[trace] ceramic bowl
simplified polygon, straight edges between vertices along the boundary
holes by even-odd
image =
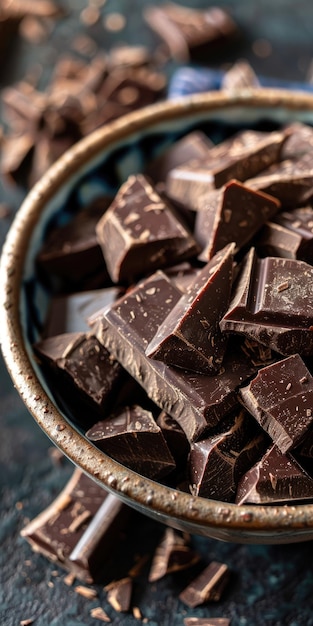
[[[313,124],[313,96],[302,93],[261,89],[227,93],[219,92],[190,96],[173,101],[160,103],[131,114],[98,130],[68,151],[45,175],[29,194],[16,216],[3,250],[0,274],[1,296],[0,327],[3,356],[16,387],[31,414],[53,442],[76,465],[104,487],[138,510],[176,528],[222,540],[256,543],[285,543],[313,539],[313,504],[303,504],[292,506],[237,506],[190,495],[167,487],[141,476],[111,459],[91,444],[60,409],[37,364],[32,349],[32,343],[36,339],[49,302],[49,293],[45,292],[36,279],[35,258],[51,221],[58,223],[65,219],[69,200],[74,198],[78,208],[83,206],[101,193],[113,193],[129,174],[141,171],[148,159],[158,154],[177,138],[195,128],[203,128],[217,142],[236,130],[244,128],[275,128],[288,122],[301,121]]]

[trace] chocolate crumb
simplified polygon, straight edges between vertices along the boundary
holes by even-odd
[[[74,582],[76,577],[75,574],[70,572],[65,576],[63,580],[66,585],[68,586],[72,586]]]
[[[34,622],[36,618],[28,618],[30,619],[25,619],[20,621],[20,626],[29,626],[34,623]]]
[[[111,622],[111,620],[107,614],[105,612],[102,607],[96,607],[90,610],[90,616],[94,618],[107,623]]]
[[[75,592],[84,597],[88,599],[93,599],[97,597],[97,591],[94,589],[90,588],[80,585],[79,585],[75,587]]]
[[[137,619],[142,620],[142,614],[139,608],[140,607],[134,606],[133,609],[132,608],[134,618]]]

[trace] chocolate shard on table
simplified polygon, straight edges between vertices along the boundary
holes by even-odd
[[[261,369],[255,378],[245,387],[240,390],[240,398],[247,409],[252,414],[275,443],[283,454],[294,448],[300,443],[312,425],[313,419],[312,403],[313,399],[313,378],[308,369],[298,354],[294,354],[287,358]]]
[[[203,433],[216,425],[222,417],[233,409],[238,403],[236,391],[256,370],[251,361],[241,350],[239,341],[229,343],[223,362],[223,369],[218,374],[210,376],[172,367],[145,355],[145,349],[155,334],[159,325],[180,298],[181,293],[162,272],[158,272],[141,282],[107,310],[97,323],[94,330],[99,340],[147,392],[148,396],[162,409],[169,413],[177,421],[184,431],[189,441],[197,440]]]
[[[313,191],[313,175],[312,158],[310,153],[307,153],[295,160],[290,159],[282,161],[269,167],[258,175],[246,181],[246,184],[253,189],[259,190],[276,197],[281,203],[283,209],[292,209],[298,206],[302,206],[311,198]]]
[[[190,546],[189,542],[186,537],[171,528],[167,528],[154,554],[148,577],[150,583],[155,582],[168,574],[187,569],[192,567],[199,561],[200,557]]]
[[[180,593],[179,598],[183,603],[192,608],[206,603],[207,602],[212,601],[216,602],[219,601],[226,586],[229,578],[229,570],[226,564],[213,561]]]
[[[249,414],[244,410],[240,410],[230,417],[225,419],[223,427],[218,428],[218,433],[200,441],[191,444],[189,463],[190,492],[194,495],[229,502],[234,501],[238,483],[240,479],[262,455],[268,445],[268,439]]]
[[[249,242],[262,225],[274,216],[280,208],[280,202],[275,198],[267,194],[253,190],[236,180],[228,182],[219,192],[202,197],[202,208],[197,212],[194,233],[196,240],[204,249],[200,258],[209,259],[219,250],[232,241],[236,244],[235,253]]]
[[[231,292],[233,275],[233,257],[235,245],[231,243],[213,257],[199,273],[187,292],[182,295],[169,314],[160,325],[155,336],[147,347],[146,353],[150,358],[157,359],[171,365],[200,373],[209,374],[215,373],[220,369],[226,348],[228,338],[220,332],[219,322],[226,311],[229,304]]]
[[[98,240],[102,248],[107,267],[113,282],[130,282],[137,276],[143,275],[158,268],[176,264],[195,255],[198,249],[193,237],[176,216],[172,209],[159,195],[143,175],[132,175],[121,187],[110,207],[98,223],[96,229]]]
[[[90,276],[103,272],[109,281],[101,248],[98,242],[96,234],[96,225],[111,203],[111,198],[103,196],[75,215],[65,225],[53,228],[48,235],[44,244],[37,257],[38,266],[47,274],[53,274],[65,279],[75,286]]]
[[[175,142],[172,146],[168,148],[152,161],[150,161],[145,171],[145,173],[155,184],[161,181],[165,182],[168,174],[172,169],[195,159],[206,158],[208,151],[213,145],[210,139],[202,131],[192,131],[179,140]]]
[[[202,204],[202,195],[221,187],[231,180],[235,179],[242,182],[255,176],[273,164],[279,161],[281,148],[286,138],[286,132],[275,132],[264,135],[256,135],[251,132],[247,135],[239,135],[209,150],[207,158],[194,160],[175,168],[169,172],[166,183],[166,190],[170,198],[179,201],[196,210],[201,210]],[[256,188],[262,190],[261,186]]]
[[[55,388],[57,393],[61,393],[68,402],[75,407],[80,409],[78,414],[82,425],[85,421],[86,428],[90,418],[93,424],[99,415],[106,414],[114,405],[123,387],[127,382],[127,374],[118,362],[112,357],[98,340],[90,333],[67,333],[43,339],[35,344],[34,349],[44,366],[48,366],[47,377],[51,371],[51,375],[55,380]]]
[[[131,577],[125,577],[125,578],[113,581],[104,587],[104,589],[106,592],[106,598],[109,603],[116,611],[121,612],[127,612],[130,610],[132,594],[133,590],[133,581]]]
[[[177,61],[184,62],[201,58],[216,52],[216,47],[223,46],[232,39],[238,32],[237,27],[229,13],[219,7],[212,7],[205,10],[184,7],[173,2],[169,2],[159,6],[150,6],[144,10],[144,17],[149,26],[157,33],[164,42],[171,57]]]
[[[227,617],[184,617],[184,626],[230,626],[230,619]]]
[[[238,61],[227,70],[222,78],[221,84],[221,88],[225,90],[230,90],[249,87],[256,88],[260,87],[260,83],[252,67],[245,59]]]
[[[312,305],[313,283],[313,267],[302,261],[273,257],[258,259],[252,247],[244,260],[241,273],[239,276],[235,292],[229,308],[220,323],[221,331],[242,334],[267,346],[281,355],[288,356],[296,352],[304,356],[308,356],[313,353],[313,309]]]
[[[105,308],[118,299],[122,292],[116,287],[109,287],[107,288],[78,292],[70,294],[55,296],[52,298],[44,328],[42,335],[44,337],[50,337],[66,333],[89,332],[90,328],[87,320],[99,315],[101,310]]]
[[[175,462],[170,452],[163,434],[150,411],[144,409],[137,405],[129,407],[122,407],[102,421],[96,423],[86,432],[86,437],[104,452],[127,467],[152,479],[161,478],[169,474],[175,467]]]
[[[90,583],[98,579],[114,549],[120,543],[122,531],[126,524],[131,510],[113,495],[108,493],[94,481],[89,478],[77,468],[59,496],[50,505],[22,529],[21,534],[30,544],[34,551],[38,552],[84,581]]]
[[[236,503],[240,505],[248,503],[255,504],[270,504],[288,502],[298,500],[313,500],[313,480],[291,455],[283,454],[276,445],[272,445],[264,455],[241,479],[238,486],[236,497]]]

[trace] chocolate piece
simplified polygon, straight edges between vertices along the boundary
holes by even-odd
[[[224,421],[224,427],[220,426],[218,434],[192,444],[189,459],[190,491],[193,495],[206,497],[227,502],[234,501],[237,485],[241,477],[255,462],[266,449],[268,442],[261,430],[257,428],[255,422],[249,414],[242,410]]]
[[[163,477],[170,473],[175,467],[175,462],[168,448],[162,432],[154,420],[152,413],[138,406],[122,408],[114,414],[112,414],[103,421],[97,423],[87,431],[86,437],[107,454],[126,466],[139,473],[154,479]]]
[[[313,267],[302,261],[269,257],[262,259],[256,257],[254,249],[251,249],[245,260],[233,299],[227,312],[221,321],[220,326],[222,331],[240,333],[267,346],[281,354],[287,356],[296,352],[305,356],[313,353],[313,310],[312,305]]]
[[[313,479],[300,466],[295,459],[282,453],[277,446],[272,445],[260,461],[253,466],[242,478],[238,486],[236,497],[236,503],[241,505],[246,503],[267,504],[271,504],[296,500],[304,500],[313,498]]]
[[[243,181],[250,178],[279,160],[281,148],[286,138],[285,134],[281,132],[275,132],[258,138],[250,133],[243,140],[240,136],[208,151],[208,157],[204,159],[198,159],[171,170],[166,180],[166,190],[169,197],[186,204],[195,210],[201,210],[203,193],[204,194],[216,188],[220,188],[232,179]],[[256,186],[255,189],[263,189]]]
[[[175,420],[164,411],[162,411],[156,420],[157,425],[159,426],[163,434],[169,449],[177,465],[182,465],[186,468],[186,462],[190,447],[184,432],[176,420]]]
[[[282,148],[281,160],[296,159],[311,151],[312,153],[313,143],[313,127],[299,122],[295,122],[285,128],[288,132],[288,137]]]
[[[223,362],[223,370],[218,374],[213,376],[201,375],[168,366],[162,362],[146,357],[145,350],[156,332],[159,325],[182,295],[160,270],[154,275],[139,284],[104,313],[95,330],[100,341],[105,345],[112,355],[120,361],[128,372],[142,385],[151,399],[162,409],[168,412],[182,427],[189,441],[196,440],[205,431],[212,427],[237,404],[236,390],[256,369],[237,344],[230,343]]]
[[[267,222],[262,228],[255,242],[256,250],[259,256],[275,256],[285,258],[303,260],[312,265],[313,257],[311,244],[303,246],[303,238],[297,233],[275,222]]]
[[[125,281],[130,282],[137,276],[167,265],[172,265],[186,258],[191,257],[196,253],[197,247],[191,235],[177,218],[171,209],[161,198],[143,175],[129,176],[127,182],[123,184],[111,206],[97,225],[97,236],[103,252],[111,278],[114,282]]]
[[[179,598],[182,602],[192,608],[196,607],[209,601],[219,601],[223,591],[228,581],[229,575],[228,565],[212,561],[198,577],[196,578],[180,593]]]
[[[67,333],[43,339],[33,347],[44,363],[48,364],[56,374],[58,383],[56,391],[62,390],[64,397],[75,407],[89,407],[103,415],[111,409],[115,402],[121,388],[127,377],[126,373],[120,365],[107,351],[92,334],[78,333]],[[96,416],[85,411],[88,418],[95,420]],[[78,413],[82,421],[81,409]]]
[[[182,62],[187,62],[191,59],[197,59],[204,54],[207,55],[214,50],[217,44],[225,44],[226,41],[233,37],[238,29],[228,13],[222,9],[217,7],[212,7],[203,11],[191,8],[184,7],[171,2],[158,7],[156,6],[150,6],[144,10],[144,17],[149,25],[163,40],[168,48],[170,55],[176,60]]]
[[[50,273],[58,275],[76,285],[88,276],[92,275],[101,270],[105,269],[105,264],[102,252],[96,237],[96,225],[101,217],[105,212],[111,202],[110,198],[103,196],[81,211],[66,224],[52,230],[48,236],[43,247],[38,255],[37,260],[39,265],[46,273]]]
[[[177,289],[183,293],[187,293],[192,283],[193,283],[200,271],[200,267],[193,267],[190,263],[186,262],[178,265],[167,268],[163,270],[166,275]]]
[[[184,626],[230,626],[230,619],[227,617],[185,617],[184,622]]]
[[[156,334],[146,349],[146,353],[149,357],[163,361],[168,364],[201,373],[212,374],[220,369],[227,343],[227,337],[222,335],[218,324],[228,307],[231,293],[234,244],[230,244],[214,256],[210,262],[201,270],[190,287],[187,293],[183,294],[170,313],[160,325]]]
[[[43,335],[45,337],[49,337],[66,333],[87,332],[89,329],[88,318],[93,319],[93,315],[98,316],[100,311],[116,300],[120,294],[120,290],[115,287],[75,293],[70,295],[60,296],[56,296],[52,298]]]
[[[242,60],[235,63],[224,75],[221,82],[221,88],[225,90],[231,90],[241,88],[251,87],[255,88],[260,87],[259,81],[253,69],[249,63],[244,60]]]
[[[246,407],[258,421],[263,428],[270,436],[281,452],[285,453],[299,444],[312,424],[313,420],[312,404],[313,394],[313,378],[299,355],[295,354],[290,357],[268,366],[259,371],[258,375],[247,386],[240,390],[240,394],[242,401]]]
[[[202,199],[202,207],[197,214],[195,225],[195,238],[204,249],[200,258],[208,260],[219,250],[232,241],[236,243],[235,253],[248,243],[264,223],[275,215],[280,207],[280,202],[275,198],[263,193],[254,191],[248,187],[236,181],[230,181],[221,191],[209,194],[208,198],[204,195]]]
[[[22,529],[21,534],[30,544],[35,551],[42,554],[52,561],[69,571],[82,580],[89,583],[97,579],[99,573],[104,566],[118,540],[123,526],[128,519],[129,509],[116,497],[106,492],[96,483],[76,468],[71,478],[60,494],[52,504]]]
[[[151,104],[163,96],[166,84],[166,80],[165,75],[152,69],[152,67],[147,68],[143,66],[141,67],[131,67],[131,71],[127,67],[116,69],[115,71],[111,71],[98,93],[100,99],[107,100],[113,103],[124,106],[131,110]]]
[[[200,131],[193,131],[186,135],[181,139],[177,141],[157,158],[150,162],[146,170],[146,174],[151,178],[154,183],[165,181],[170,170],[192,160],[200,158],[206,158],[208,151],[213,145],[209,138],[203,133]]]
[[[107,597],[106,598],[109,603],[116,611],[121,612],[128,612],[130,608],[133,584],[132,578],[128,577],[124,578],[116,581],[114,581],[107,585],[104,588],[107,593]]]
[[[184,570],[189,568],[196,564],[199,560],[199,555],[195,551],[191,549],[185,537],[172,529],[173,528],[167,528],[162,539],[155,552],[148,577],[149,582],[155,582],[170,573]]]
[[[275,223],[292,234],[294,243],[293,247],[295,256],[289,257],[305,261],[312,265],[313,261],[313,208],[310,206],[306,206],[287,211],[283,211],[276,215],[274,219]]]

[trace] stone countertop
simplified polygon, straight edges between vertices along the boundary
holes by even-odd
[[[134,626],[142,622],[132,615],[118,614],[107,604],[102,585],[93,585],[99,595],[97,599],[88,601],[64,583],[65,573],[38,554],[33,553],[26,541],[20,537],[20,531],[28,520],[36,516],[56,497],[71,475],[74,467],[66,460],[56,460],[51,443],[34,422],[17,394],[1,359],[0,364],[0,484],[1,490],[0,515],[0,625],[17,626],[24,620],[33,620],[34,626],[88,626],[101,623],[89,614],[93,607],[102,606],[111,619],[112,625]],[[232,573],[229,585],[221,601],[194,610],[188,609],[179,601],[178,595],[190,577],[190,573],[171,574],[154,584],[147,583],[148,561],[134,588],[133,606],[138,606],[150,626],[181,626],[186,615],[201,617],[229,617],[233,626],[313,626],[312,565],[311,542],[284,546],[253,546],[225,543],[194,536],[192,542],[205,564],[215,560],[227,563]],[[293,80],[303,80],[308,76],[313,51],[312,40],[313,5],[309,0],[243,1],[229,0],[215,3],[230,8],[244,35],[243,39],[234,56],[218,61],[225,63],[244,57],[250,61],[255,70],[261,74]],[[69,16],[60,23],[56,32],[49,40],[35,47],[21,40],[12,44],[11,53],[1,71],[1,86],[8,84],[22,77],[24,73],[39,57],[45,68],[44,74],[50,71],[59,49],[65,49],[72,32],[83,30],[80,15],[88,0],[64,0],[63,4],[71,10]],[[103,16],[110,12],[121,12],[126,18],[125,28],[117,34],[105,32],[101,23],[87,29],[88,34],[107,47],[118,41],[153,46],[155,39],[141,20],[141,10],[147,2],[136,0],[108,0],[101,9]],[[137,556],[152,553],[163,531],[162,525],[136,513],[128,532],[126,547],[116,551],[116,572],[125,576],[125,565]],[[0,203],[8,203],[10,210],[0,218],[0,239],[2,243],[24,192],[5,186],[0,187]],[[205,7],[207,2],[196,1],[191,6]]]

